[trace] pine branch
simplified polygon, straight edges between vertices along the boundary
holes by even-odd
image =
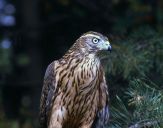
[[[111,106],[111,113],[112,121],[110,121],[110,128],[118,128],[122,127],[135,128],[139,128],[150,127],[161,128],[163,125],[163,105],[162,107],[163,96],[162,92],[158,87],[157,89],[156,85],[149,81],[147,82],[143,82],[145,81],[138,79],[136,79],[132,81],[128,90],[126,93],[128,96],[128,106],[124,104],[124,103],[118,96],[117,98],[115,106]]]
[[[159,121],[154,120],[156,121],[151,121],[147,120],[149,121],[140,121],[136,123],[135,124],[128,127],[129,128],[139,128],[148,127],[155,126],[159,124]]]

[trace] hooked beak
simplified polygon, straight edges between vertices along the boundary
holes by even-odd
[[[111,45],[110,46],[109,44],[108,51],[111,53],[112,48]]]
[[[110,42],[108,41],[106,41],[106,44],[108,48],[107,49],[109,52],[110,50],[110,54],[112,49]]]

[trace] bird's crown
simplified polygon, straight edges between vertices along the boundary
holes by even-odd
[[[86,37],[95,37],[100,38],[104,37],[102,34],[94,31],[89,31],[85,33],[79,38]]]

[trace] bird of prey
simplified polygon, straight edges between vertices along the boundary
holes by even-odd
[[[53,61],[47,68],[44,78],[44,82],[40,102],[40,123],[49,128],[91,128],[95,119],[98,119],[103,125],[107,121],[109,117],[108,98],[108,91],[104,71],[101,65],[99,57],[97,55],[98,51],[105,50],[111,51],[111,46],[108,40],[108,38],[101,34],[96,32],[91,31],[86,33],[85,33],[79,37],[73,45],[61,59]]]

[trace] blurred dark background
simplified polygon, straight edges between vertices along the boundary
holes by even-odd
[[[134,77],[139,76],[141,71],[145,74],[162,88],[161,82],[162,82],[162,49],[163,23],[163,1],[159,0],[80,0],[0,0],[0,128],[34,128],[38,127],[38,120],[39,100],[41,92],[44,73],[47,65],[56,59],[59,59],[68,49],[82,33],[92,30],[102,33],[109,37],[110,41],[113,46],[113,53],[109,55],[109,63],[106,59],[102,62],[106,63],[105,68],[111,93],[120,95],[118,90],[120,86],[123,91],[127,85],[128,87],[129,80]],[[152,44],[149,42],[155,42]],[[158,54],[154,54],[155,51]]]

